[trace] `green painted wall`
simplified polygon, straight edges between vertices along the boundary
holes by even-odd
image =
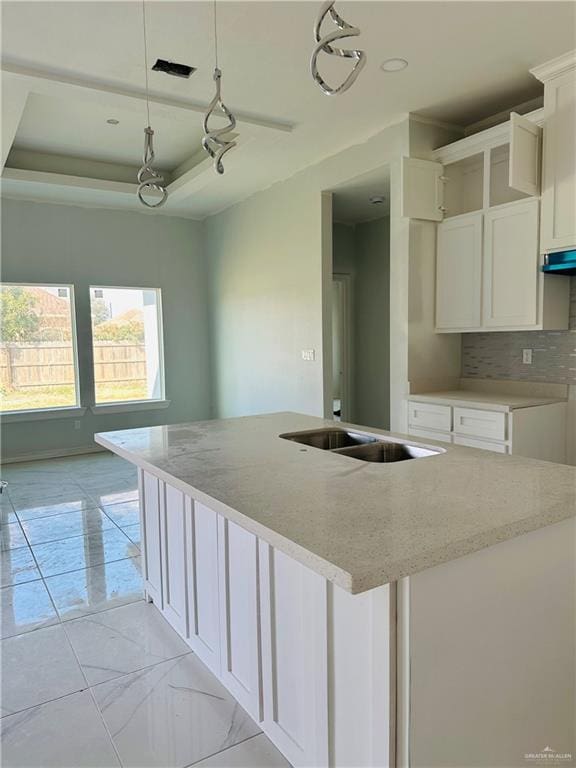
[[[73,449],[93,445],[93,432],[164,423],[173,423],[209,418],[211,413],[207,286],[201,223],[179,218],[11,200],[2,200],[2,219],[1,280],[8,282],[74,284],[80,357],[90,343],[89,285],[152,287],[161,288],[163,308],[166,396],[172,403],[167,409],[95,416],[89,410],[81,419],[81,429],[75,430],[73,419],[7,423],[2,426],[2,454],[4,458],[59,449]]]
[[[323,212],[322,193],[334,190],[344,182],[408,153],[408,120],[388,127],[377,135],[307,168],[205,221],[205,244],[209,271],[211,326],[213,352],[214,412],[220,417],[284,410],[291,410],[322,416],[326,407],[331,410],[331,375],[323,376],[323,370],[332,371],[331,313],[325,299],[331,295],[332,263],[331,247],[326,238],[326,204]],[[400,219],[393,205],[392,213],[399,260],[407,250],[407,242],[399,242],[408,225]],[[315,349],[315,362],[303,361],[301,354],[304,349]],[[327,227],[331,231],[331,215]]]
[[[351,388],[352,392],[350,420],[360,424],[386,429],[390,427],[390,241],[389,217],[384,217],[374,221],[350,226],[335,223],[333,229],[333,272],[351,275],[351,329],[352,345]]]

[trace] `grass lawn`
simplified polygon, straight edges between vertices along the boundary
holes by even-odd
[[[36,387],[19,390],[13,390],[0,394],[0,410],[5,411],[63,407],[72,407],[76,405],[74,385],[61,385],[59,386]],[[96,383],[96,398],[99,403],[146,399],[146,383],[138,382],[120,383],[100,382]]]

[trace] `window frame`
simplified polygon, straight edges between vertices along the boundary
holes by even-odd
[[[83,415],[86,409],[82,405],[81,396],[77,325],[75,292],[73,284],[63,283],[33,282],[15,282],[1,280],[0,288],[9,287],[65,288],[69,290],[71,330],[71,339],[74,373],[74,381],[75,403],[71,405],[61,406],[53,406],[42,408],[33,408],[10,410],[0,410],[0,418],[7,422],[21,420],[35,420],[35,418],[46,418],[71,417]]]
[[[90,325],[90,336],[91,378],[93,390],[91,411],[95,413],[102,412],[110,413],[133,410],[149,410],[168,407],[171,401],[166,400],[166,394],[163,314],[162,291],[160,287],[125,285],[97,285],[89,284],[88,290]],[[152,398],[96,402],[96,395],[93,327],[92,320],[92,294],[93,290],[116,290],[153,291],[156,296],[156,328],[158,344],[158,364],[160,375],[160,397]]]

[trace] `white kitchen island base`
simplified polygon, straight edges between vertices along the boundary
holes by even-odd
[[[143,567],[146,596],[246,710],[289,761],[296,767],[349,766],[393,766],[394,718],[391,706],[394,696],[395,585],[386,585],[359,595],[351,595],[216,512],[152,475],[139,469]]]
[[[477,768],[522,766],[531,763],[527,757],[553,742],[558,754],[575,754],[571,728],[575,716],[574,639],[576,526],[571,519],[415,574],[400,582],[402,621],[396,622],[396,583],[353,596],[228,519],[149,473],[139,469],[145,590],[149,598],[293,765],[311,768],[387,768],[391,766]]]

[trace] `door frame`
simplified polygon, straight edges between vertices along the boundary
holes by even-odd
[[[333,273],[332,284],[339,283],[341,287],[342,307],[342,324],[343,334],[342,357],[341,406],[341,421],[350,421],[353,417],[352,410],[353,396],[352,377],[351,373],[353,362],[352,326],[353,316],[353,276],[349,273]]]

